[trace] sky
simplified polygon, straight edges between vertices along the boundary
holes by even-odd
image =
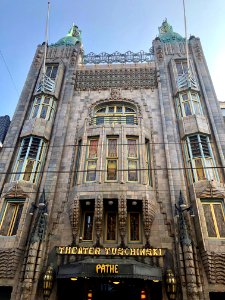
[[[118,51],[123,53],[129,50],[136,52],[143,50],[147,52],[152,45],[152,41],[158,34],[158,29],[165,17],[173,27],[174,31],[184,36],[184,26],[182,4],[182,0],[112,0],[51,0],[49,27],[49,43],[53,43],[64,37],[74,22],[82,32],[82,38],[85,54],[92,52],[99,53],[104,52],[111,53]],[[44,41],[47,6],[48,0],[0,0],[0,115],[8,115],[12,118],[37,46]],[[217,95],[219,101],[225,101],[225,85],[223,72],[225,68],[225,0],[186,0],[186,8],[188,35],[193,35],[200,38]]]

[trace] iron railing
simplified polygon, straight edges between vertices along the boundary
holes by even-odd
[[[123,124],[134,125],[138,125],[138,118],[135,116],[134,115],[118,116],[114,115],[116,116],[100,116],[92,117],[90,123],[90,125],[94,125],[109,124]]]

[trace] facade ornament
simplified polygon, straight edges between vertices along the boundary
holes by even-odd
[[[54,280],[54,270],[52,266],[48,266],[48,267],[45,274],[43,278],[43,295],[45,300],[48,300],[51,294],[53,286]]]
[[[95,201],[95,221],[96,239],[96,246],[99,247],[100,245],[100,240],[102,233],[103,214],[103,200],[101,196],[102,195],[98,195]]]
[[[167,269],[166,272],[166,290],[169,300],[171,300],[176,299],[177,283],[176,278],[172,270],[173,269]]]
[[[162,42],[164,43],[168,43],[172,44],[176,42],[184,42],[185,40],[181,35],[173,31],[173,27],[167,22],[167,19],[165,19],[162,24],[161,27],[157,28],[159,29],[159,35],[158,39]]]
[[[121,93],[119,89],[116,89],[112,88],[111,91],[111,97],[109,97],[113,100],[117,100],[121,98]]]
[[[144,232],[146,240],[146,245],[144,245],[148,248],[150,247],[150,243],[149,239],[150,239],[151,228],[153,221],[155,217],[156,209],[155,204],[152,200],[151,201],[147,195],[143,200],[143,216]]]
[[[72,229],[73,242],[71,243],[74,245],[76,244],[76,240],[79,232],[79,218],[80,212],[79,197],[77,194],[74,198],[72,205],[73,206],[69,208],[69,213]]]
[[[164,56],[163,51],[163,49],[161,45],[158,45],[157,49],[156,47],[156,53],[157,57],[160,62],[163,61]]]
[[[119,199],[118,207],[119,225],[119,231],[121,239],[121,244],[119,245],[123,248],[125,248],[125,240],[127,224],[127,203],[126,198],[124,194],[123,193]]]
[[[65,46],[74,46],[79,43],[82,44],[82,41],[81,30],[79,30],[78,26],[77,26],[73,24],[71,28],[65,37],[61,38],[59,41],[54,44],[50,45],[50,47]]]

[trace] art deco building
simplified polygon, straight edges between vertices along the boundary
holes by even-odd
[[[188,39],[189,60],[185,50],[185,39],[175,32],[165,19],[149,52],[101,54],[84,55],[80,30],[74,25],[66,37],[49,46],[45,44],[38,46],[14,116],[0,155],[0,181],[1,187],[0,222],[0,298],[17,300],[28,299],[37,300],[42,299],[57,300],[66,299],[89,300],[117,299],[130,300],[144,299],[149,300],[183,299],[204,300],[225,299],[225,262],[224,171],[225,131],[223,118],[216,97],[199,38],[192,36]]]

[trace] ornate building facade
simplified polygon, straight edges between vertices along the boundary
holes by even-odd
[[[159,30],[159,36],[155,39],[149,52],[104,53],[84,55],[80,30],[74,25],[65,38],[50,46],[42,45],[38,46],[14,116],[0,155],[0,183],[1,187],[0,220],[0,298],[17,300],[62,299],[97,300],[106,299],[187,300],[204,300],[225,299],[225,266],[224,167],[225,135],[223,118],[216,97],[199,38],[191,36],[188,42],[190,56],[188,62],[185,47],[185,41],[165,20]]]

